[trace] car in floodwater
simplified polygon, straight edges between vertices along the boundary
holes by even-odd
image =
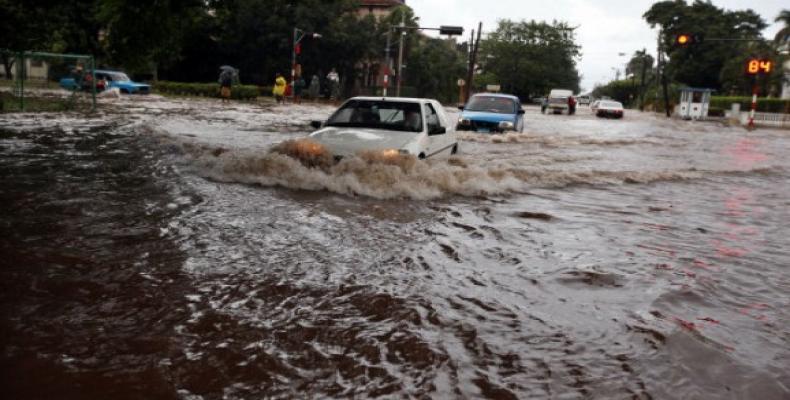
[[[313,121],[311,125],[318,130],[309,135],[310,140],[319,144],[337,160],[363,152],[380,152],[382,156],[411,155],[421,159],[444,155],[457,154],[459,146],[456,133],[441,104],[437,100],[414,98],[389,98],[358,97],[347,100],[326,122]]]
[[[523,132],[524,123],[524,111],[518,97],[510,95],[500,94],[485,93],[472,96],[465,106],[458,107],[462,112],[455,127],[457,131],[471,131],[481,133],[503,133],[509,131]]]
[[[556,114],[560,114],[567,111],[570,115],[570,104],[573,98],[573,91],[564,89],[552,89],[548,97],[547,106],[544,112],[550,112]]]
[[[598,102],[594,110],[595,115],[598,117],[610,118],[614,118],[618,119],[623,118],[624,114],[624,108],[622,103],[615,101],[607,100],[603,100]]]
[[[107,82],[104,89],[110,89],[114,88],[118,89],[120,93],[129,94],[146,94],[150,93],[150,85],[143,83],[133,82],[125,72],[109,70],[95,70],[94,73],[97,83],[101,81]],[[79,90],[81,85],[85,90],[85,79],[80,83],[73,77],[68,77],[60,80],[60,86],[65,89],[70,90]]]

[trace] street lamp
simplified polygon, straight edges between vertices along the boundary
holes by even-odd
[[[321,34],[313,32],[307,32],[296,27],[294,27],[293,38],[292,54],[291,85],[293,85],[295,81],[296,69],[297,64],[296,62],[297,54],[301,52],[301,48],[300,43],[307,35],[317,40],[323,36]],[[293,88],[292,90],[292,96],[293,94]]]

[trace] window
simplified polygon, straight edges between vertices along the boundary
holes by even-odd
[[[438,115],[435,110],[431,104],[426,104],[425,106],[426,124],[429,132],[431,132],[435,129],[441,127],[441,124]]]
[[[354,100],[350,101],[339,110],[329,119],[327,126],[344,127],[356,127],[378,129],[397,131],[422,132],[422,116],[419,103],[384,101]]]
[[[473,96],[466,108],[467,111],[489,112],[503,114],[514,114],[516,111],[516,104],[513,99],[493,96]]]

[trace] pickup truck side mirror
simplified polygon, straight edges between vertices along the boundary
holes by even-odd
[[[525,114],[525,110],[521,109],[519,109],[517,113],[520,115],[521,115]]]
[[[323,123],[322,121],[311,121],[310,124],[311,127],[315,129],[319,129],[322,127]]]
[[[458,105],[458,109],[462,111],[465,109],[465,105]]]
[[[448,131],[445,127],[441,126],[434,126],[432,127],[431,127],[428,133],[430,137],[431,136],[444,134]]]

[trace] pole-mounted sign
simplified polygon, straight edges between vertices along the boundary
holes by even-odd
[[[773,70],[773,63],[771,60],[761,59],[749,59],[746,68],[747,74],[755,76],[760,75],[770,74]]]
[[[769,75],[774,70],[773,60],[754,58],[747,60],[746,73],[753,78],[753,92],[749,120],[747,128],[751,130],[755,128],[755,124],[754,121],[756,112],[758,96],[759,92],[758,77]]]

